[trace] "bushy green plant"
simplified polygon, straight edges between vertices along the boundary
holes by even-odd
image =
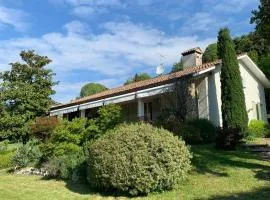
[[[248,126],[248,132],[246,136],[246,137],[251,139],[254,138],[265,137],[269,135],[270,133],[270,128],[267,122],[260,120],[251,120]]]
[[[99,116],[97,120],[99,128],[102,133],[105,133],[107,130],[112,129],[120,123],[122,118],[121,115],[121,108],[119,105],[113,104],[109,104],[100,108],[98,111]]]
[[[64,154],[60,156],[54,156],[49,159],[44,165],[44,167],[48,172],[51,177],[59,178],[64,179],[70,179],[74,181],[81,181],[86,179],[86,166],[84,154],[81,148],[80,147],[77,152]]]
[[[14,156],[15,152],[13,151],[6,151],[4,152],[0,152],[0,169],[8,168],[12,166],[12,157]]]
[[[193,125],[192,125],[188,123],[182,123],[178,125],[178,131],[174,134],[181,137],[186,143],[191,144],[202,144],[203,142],[203,140],[200,134],[200,129],[199,129]]]
[[[31,132],[36,138],[42,141],[44,141],[48,139],[52,133],[53,131],[59,124],[60,123],[58,118],[56,117],[46,116],[44,117],[40,117],[36,118],[34,122],[32,122],[30,126]]]
[[[147,194],[153,191],[159,191],[171,189],[178,183],[183,181],[187,176],[187,174],[191,167],[190,162],[191,155],[184,142],[165,129],[160,128],[156,128],[148,124],[123,124],[110,131],[87,146],[87,151],[88,173],[87,177],[91,186],[97,188],[104,190],[113,190],[126,193],[133,195]]]
[[[190,120],[190,125],[196,127],[199,131],[199,133],[203,143],[210,143],[215,141],[216,135],[216,128],[209,120],[205,119],[196,119],[191,121]]]
[[[40,158],[42,157],[42,154],[39,148],[37,140],[30,140],[30,141],[26,143],[27,144],[21,146],[17,149],[16,153],[12,159],[12,164],[13,168],[20,168],[25,167],[30,165],[34,165],[38,163]]]
[[[8,142],[9,144],[8,140],[4,140],[3,142],[0,142],[0,154],[2,152],[6,152],[8,149]]]

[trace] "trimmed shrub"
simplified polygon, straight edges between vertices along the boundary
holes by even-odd
[[[5,152],[0,152],[0,169],[8,168],[12,166],[12,157],[14,156],[15,152],[13,151],[7,151]]]
[[[251,139],[254,138],[264,137],[268,136],[270,132],[270,128],[267,122],[260,120],[251,120],[248,126],[248,132],[246,137]]]
[[[98,111],[99,116],[97,120],[98,124],[99,127],[102,133],[105,133],[107,130],[112,129],[120,123],[122,118],[121,113],[121,108],[119,105],[113,104],[109,104],[100,108]]]
[[[86,168],[85,157],[83,152],[82,149],[78,149],[80,150],[75,153],[70,154],[64,154],[60,156],[54,156],[49,159],[44,165],[44,167],[48,172],[51,177],[62,179],[69,179],[76,182],[81,181],[86,181]]]
[[[39,117],[35,119],[35,120],[30,126],[31,131],[34,136],[38,139],[42,141],[44,141],[49,138],[53,131],[59,124],[60,123],[58,118],[56,117],[47,116],[43,117]]]
[[[0,153],[2,153],[3,151],[3,153],[7,151],[8,149],[8,142],[9,144],[8,140],[4,140],[3,142],[0,142]]]
[[[92,142],[87,145],[87,158],[88,172],[87,176],[90,186],[104,190],[112,190],[127,193],[133,196],[143,194],[147,194],[153,191],[159,191],[172,189],[177,183],[181,182],[187,177],[187,173],[191,168],[190,160],[191,156],[188,149],[183,141],[174,136],[167,130],[156,128],[148,124],[123,124],[105,134],[105,135]]]
[[[201,136],[200,135],[200,130],[196,127],[192,125],[187,123],[188,124],[185,124],[183,123],[178,125],[178,130],[180,131],[176,132],[179,134],[174,134],[181,137],[186,143],[191,144],[202,144],[203,142],[203,140]]]
[[[20,146],[16,152],[16,153],[12,159],[12,164],[13,168],[17,169],[18,168],[22,168],[27,166],[32,165],[38,164],[40,159],[42,156],[42,154],[39,148],[37,140],[31,140],[24,145]]]
[[[191,121],[190,120],[190,125],[195,127],[199,130],[199,134],[201,138],[203,143],[210,143],[215,141],[216,135],[216,127],[207,119],[196,119]]]
[[[216,144],[216,148],[218,149],[229,150],[235,150],[236,146],[239,141],[241,137],[240,136],[240,130],[236,128],[232,129],[223,129],[219,127],[217,130]]]

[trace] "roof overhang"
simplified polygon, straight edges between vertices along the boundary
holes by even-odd
[[[265,75],[257,66],[251,59],[248,55],[241,55],[243,56],[239,56],[238,59],[242,61],[245,65],[262,84],[265,88],[270,88],[270,82],[269,80]]]
[[[160,94],[167,92],[172,88],[173,84],[167,84],[155,87],[154,87],[133,92],[121,95],[117,95],[113,97],[105,98],[101,100],[93,101],[64,108],[53,110],[50,111],[50,115],[53,116],[60,115],[68,113],[75,112],[79,110],[83,110],[91,108],[98,107],[108,104],[113,103],[119,103],[131,101],[135,99],[137,99],[154,96]]]

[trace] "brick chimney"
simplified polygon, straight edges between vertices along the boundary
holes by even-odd
[[[182,57],[183,67],[185,68],[193,66],[198,66],[202,64],[202,53],[203,53],[201,49],[199,47],[195,47],[197,48],[194,48],[187,50],[183,52],[182,53]]]

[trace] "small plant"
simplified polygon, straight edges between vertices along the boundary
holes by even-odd
[[[268,136],[270,133],[270,128],[267,122],[259,120],[251,120],[248,126],[248,131],[245,137],[250,140],[257,138],[264,137]]]
[[[216,135],[216,128],[209,120],[205,119],[196,119],[189,122],[190,125],[193,126],[199,130],[199,133],[203,143],[210,143],[215,141]]]
[[[48,172],[51,177],[62,179],[69,179],[76,182],[81,181],[85,181],[86,179],[86,167],[85,158],[82,149],[80,149],[75,153],[64,154],[60,156],[54,156],[49,159],[44,165],[44,167]]]
[[[90,186],[104,190],[115,190],[119,192],[127,193],[133,196],[143,194],[147,194],[153,191],[157,191],[168,190],[174,188],[176,184],[183,181],[187,176],[188,171],[191,169],[190,161],[191,155],[188,150],[183,141],[164,129],[156,128],[148,124],[123,124],[112,130],[96,140],[93,141],[87,145],[87,154],[88,172],[87,176]]]
[[[16,153],[12,159],[12,164],[13,168],[17,169],[18,168],[22,168],[27,166],[32,165],[38,164],[40,159],[42,156],[42,154],[39,148],[38,144],[39,144],[37,140],[31,140],[24,145],[20,146],[16,152]]]

